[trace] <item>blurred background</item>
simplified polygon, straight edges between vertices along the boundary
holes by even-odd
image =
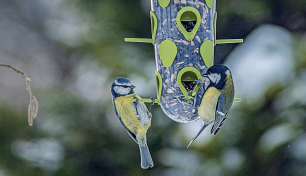
[[[305,175],[306,169],[306,0],[217,0],[218,21],[217,26],[217,39],[244,38],[244,44],[229,44],[215,46],[215,64],[225,63],[232,71],[236,90],[235,98],[241,98],[242,102],[234,104],[226,123],[216,136],[211,136],[208,129],[187,149],[186,147],[201,127],[201,122],[182,124],[170,120],[156,104],[152,109],[153,113],[152,125],[148,132],[148,143],[155,166],[147,170],[140,169],[140,159],[138,146],[125,132],[115,115],[112,104],[110,86],[117,77],[122,76],[129,78],[136,87],[136,93],[145,98],[156,97],[154,48],[151,44],[131,43],[124,43],[124,37],[150,38],[151,34],[149,11],[150,11],[150,0],[0,0],[0,63],[12,65],[25,73],[32,79],[31,84],[32,91],[38,100],[39,108],[33,127],[29,127],[27,117],[29,97],[23,78],[8,68],[0,67],[0,176],[39,175],[86,175],[90,176],[99,175],[175,175],[179,176],[200,175],[220,176],[225,175]]]

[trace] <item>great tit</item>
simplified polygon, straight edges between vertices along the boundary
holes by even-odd
[[[201,133],[210,123],[214,122],[210,133],[216,135],[226,119],[231,108],[232,104],[234,100],[234,86],[232,77],[231,72],[226,66],[222,65],[215,65],[211,67],[207,71],[203,76],[204,82],[209,84],[203,84],[201,85],[207,87],[202,98],[201,103],[198,109],[198,113],[201,118],[204,122],[203,126],[195,137],[191,141],[187,147],[188,148],[191,144]]]
[[[148,167],[152,167],[154,166],[147,144],[146,135],[147,131],[151,124],[151,114],[148,110],[145,104],[137,101],[140,97],[134,93],[133,89],[136,88],[132,84],[127,78],[119,77],[114,82],[111,87],[111,91],[113,98],[113,103],[116,115],[128,134],[139,146],[141,158],[141,167],[146,170]],[[129,101],[134,98],[137,99],[136,102]]]

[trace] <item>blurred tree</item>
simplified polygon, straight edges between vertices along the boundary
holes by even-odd
[[[28,122],[31,127],[33,124],[33,117],[34,119],[37,115],[38,109],[38,105],[37,100],[35,96],[33,96],[30,86],[30,81],[32,80],[28,77],[27,77],[26,73],[23,72],[10,65],[2,64],[0,62],[0,67],[5,67],[9,68],[13,70],[18,74],[21,74],[26,83],[26,88],[30,96],[30,101],[28,109]]]

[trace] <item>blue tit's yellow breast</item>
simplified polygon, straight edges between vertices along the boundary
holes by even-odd
[[[146,132],[150,126],[151,122],[151,117],[148,123],[144,126],[142,126],[136,114],[135,106],[133,106],[133,102],[129,101],[134,97],[138,97],[140,100],[140,97],[135,94],[125,96],[117,97],[114,102],[116,107],[117,112],[123,123],[131,132],[137,135],[138,134],[146,134]]]
[[[215,120],[215,113],[217,104],[220,94],[221,94],[219,90],[214,87],[210,87],[210,88],[206,90],[203,97],[199,108],[198,111],[199,116],[205,121],[209,122]]]

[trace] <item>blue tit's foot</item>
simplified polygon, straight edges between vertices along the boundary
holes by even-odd
[[[153,117],[152,116],[151,110],[151,106],[154,105],[155,101],[156,100],[152,97],[151,98],[152,103],[151,101],[150,105],[149,118]]]
[[[134,104],[136,112],[136,116],[138,119],[139,121],[140,119],[140,117],[138,112],[137,105],[139,101],[139,98],[137,97],[133,97],[133,99],[136,99],[136,103],[135,101]]]
[[[139,102],[139,98],[138,97],[134,97],[132,98],[137,100],[136,101],[135,103],[138,103]]]

